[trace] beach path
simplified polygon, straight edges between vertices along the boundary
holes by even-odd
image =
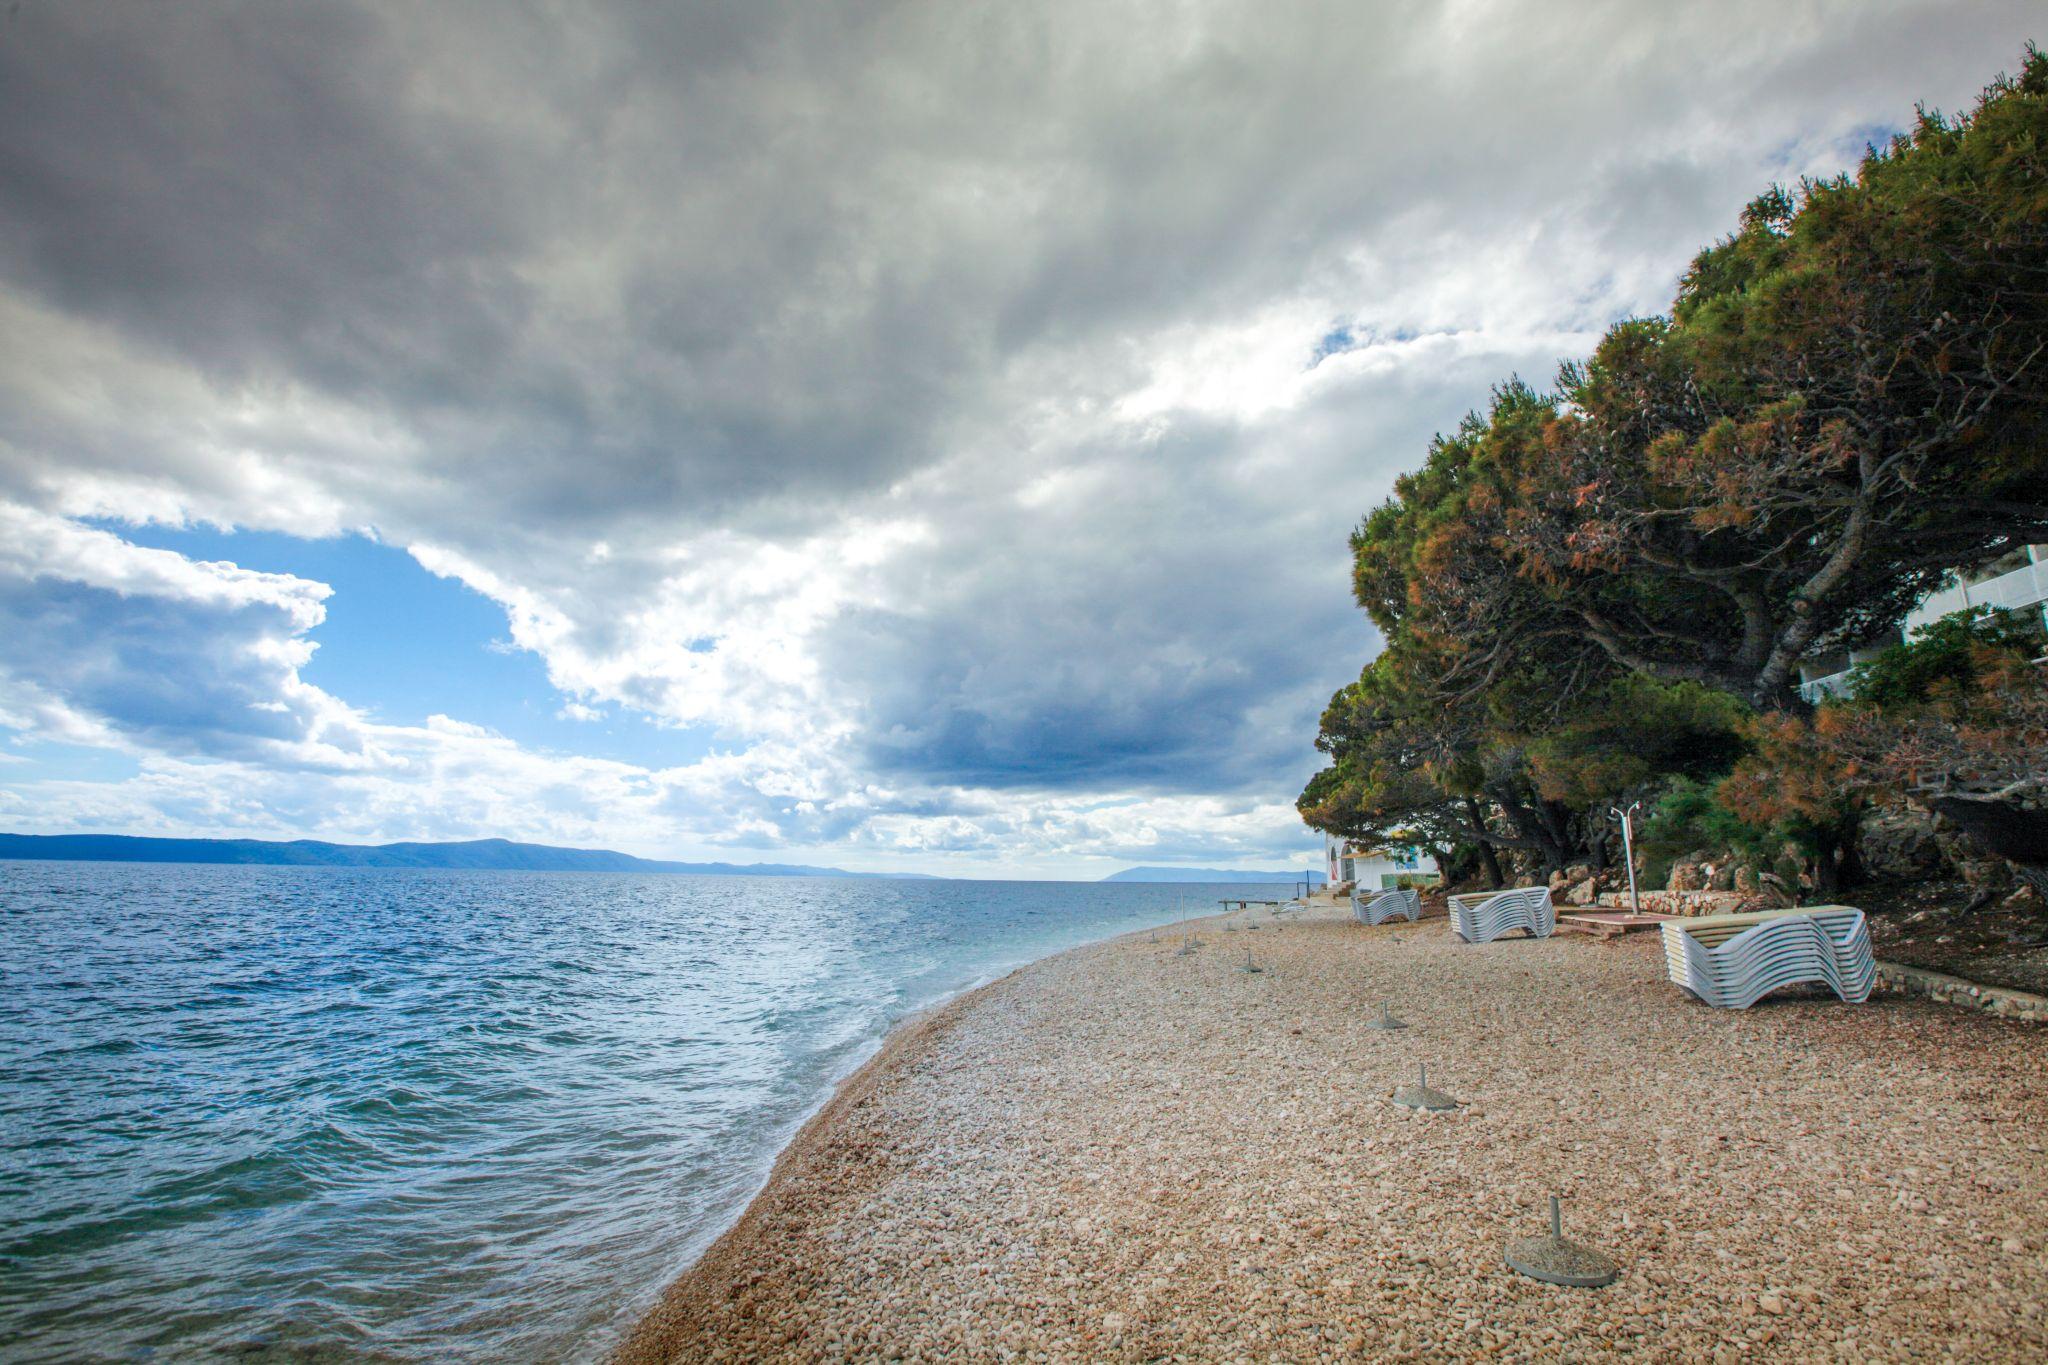
[[[1441,918],[1369,929],[1326,909],[1279,920],[1263,910],[1202,923],[1200,949],[1184,953],[1178,931],[1135,935],[1045,959],[905,1027],[798,1137],[745,1217],[646,1317],[621,1351],[623,1360],[1032,1358],[1049,1360],[1500,1358],[1849,1359],[2048,1359],[2048,1036],[2036,1028],[1894,997],[1850,1007],[1814,993],[1772,999],[1747,1012],[1711,1011],[1667,983],[1655,934],[1604,945],[1576,937],[1461,945]],[[1622,1278],[1606,1289],[1565,1289],[1523,1278],[1502,1264],[1505,1241],[1544,1230],[1548,1194],[1564,1196],[1566,1232],[1618,1258]],[[1463,1108],[1425,1115],[1388,1102],[1421,1062]],[[1385,1000],[1409,1029],[1366,1029]]]

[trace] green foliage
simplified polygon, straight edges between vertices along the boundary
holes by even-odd
[[[1296,805],[1308,825],[1372,846],[1421,845],[1445,853],[1465,836],[1458,798],[1473,791],[1478,780],[1471,715],[1430,705],[1431,658],[1412,645],[1397,643],[1365,667],[1358,681],[1336,692],[1324,714],[1317,746],[1332,756],[1332,765],[1313,777]]]
[[[1694,683],[1664,684],[1634,675],[1616,678],[1575,717],[1528,744],[1528,757],[1538,791],[1576,809],[1605,806],[1667,775],[1702,781],[1723,775],[1747,749],[1739,728],[1747,708],[1726,693]]]
[[[1947,615],[1919,629],[1911,641],[1891,646],[1853,670],[1849,693],[1852,700],[1885,711],[1920,705],[1939,695],[1976,692],[1988,649],[1994,651],[2026,653],[2038,650],[2038,631],[2031,631],[1988,608],[1978,607]]]
[[[1995,81],[1965,116],[1924,114],[1847,176],[1767,189],[1744,210],[1733,234],[1696,256],[1667,315],[1617,323],[1585,362],[1564,366],[1551,393],[1512,378],[1430,450],[1352,535],[1355,595],[1389,641],[1386,652],[1332,700],[1318,744],[1333,759],[1297,803],[1310,825],[1368,841],[1528,851],[1555,865],[1601,839],[1607,802],[1671,783],[1659,820],[1672,841],[1761,851],[1786,833],[1846,869],[1865,796],[1847,786],[1794,690],[1800,659],[1894,624],[1951,569],[1970,569],[2048,534],[2048,152],[2048,59],[2030,47],[2019,77]],[[1866,668],[1860,684],[1872,707],[1892,705],[1979,666],[1948,628]]]
[[[1732,851],[1743,861],[1759,867],[1769,867],[1772,850],[1782,843],[1781,832],[1743,820],[1717,798],[1718,784],[1705,783],[1686,777],[1677,777],[1651,809],[1635,842],[1644,859],[1643,879],[1651,886],[1663,885],[1675,860],[1697,850]]]
[[[1767,190],[1744,211],[1736,233],[1697,256],[1666,318],[1630,319],[1613,327],[1587,362],[1563,367],[1555,394],[1511,380],[1432,449],[1354,535],[1356,595],[1385,633],[1424,637],[1444,656],[1448,682],[1489,687],[1511,672],[1551,683],[1533,695],[1557,705],[1521,721],[1531,734],[1616,672],[1717,686],[1763,709],[1797,708],[1795,668],[1805,654],[1894,623],[1950,568],[1967,568],[2048,533],[2048,293],[2037,285],[2048,230],[2048,60],[2031,49],[2020,78],[1993,83],[1974,112],[1950,119],[1923,113],[1911,132],[1870,153],[1853,176]]]

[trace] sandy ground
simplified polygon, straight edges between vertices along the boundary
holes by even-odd
[[[2039,1030],[1923,1002],[1886,999],[1855,1008],[1817,996],[1772,999],[1743,1014],[1709,1011],[1666,983],[1654,934],[1605,945],[1572,936],[1463,946],[1440,919],[1370,930],[1323,910],[1276,925],[1267,911],[1202,925],[1200,950],[1183,956],[1176,933],[1140,934],[1044,960],[910,1025],[804,1130],[744,1219],[666,1297],[622,1349],[623,1360],[799,1359],[1302,1360],[1363,1358],[2046,1359],[2048,1351],[2048,1041]],[[1564,1196],[1566,1231],[1617,1256],[1623,1277],[1607,1289],[1563,1289],[1522,1278],[1502,1265],[1504,1241],[1542,1229],[1546,1195]],[[1464,1108],[1419,1115],[1388,1102],[1420,1060]],[[1362,1028],[1384,997],[1412,1028],[1387,1034]]]

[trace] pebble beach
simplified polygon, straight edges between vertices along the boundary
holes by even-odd
[[[651,1310],[619,1351],[619,1360],[1152,1360],[1543,1359],[2028,1360],[2048,1357],[2048,1070],[2038,1028],[1901,997],[1848,1007],[1818,992],[1788,992],[1743,1013],[1708,1010],[1667,982],[1655,933],[1604,944],[1573,936],[1462,945],[1442,917],[1369,929],[1327,906],[1283,914],[1258,909],[1109,941],[1045,959],[906,1024],[801,1132],[743,1218]],[[1506,1242],[1545,1230],[1549,1195],[1563,1197],[1565,1232],[1620,1261],[1620,1279],[1598,1290],[1544,1285],[1504,1265]],[[1426,1114],[1390,1102],[1422,1062],[1459,1108]],[[1384,1002],[1410,1028],[1371,1030]]]

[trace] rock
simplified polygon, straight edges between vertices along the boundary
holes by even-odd
[[[1968,885],[1988,894],[1986,900],[2009,893],[2016,880],[2012,864],[1995,856],[1947,819],[1936,817],[1931,825],[1931,833],[1941,853],[1956,875]]]
[[[1712,865],[1705,869],[1707,881],[1707,889],[1722,891],[1735,890],[1736,869],[1732,862]]]
[[[1669,891],[1691,891],[1708,889],[1701,865],[1690,860],[1681,860],[1673,864],[1666,887]]]
[[[1867,872],[1874,878],[1890,881],[1925,881],[1950,874],[1952,864],[1936,831],[1936,816],[1909,807],[1878,811],[1865,820],[1858,835],[1858,851]]]
[[[1598,878],[1588,877],[1569,888],[1564,894],[1563,899],[1569,904],[1576,906],[1589,906],[1596,903],[1599,887]]]
[[[1563,871],[1563,876],[1566,884],[1571,885],[1595,875],[1591,864],[1577,863],[1566,867]]]
[[[1787,1310],[1786,1300],[1775,1294],[1765,1294],[1760,1298],[1758,1306],[1764,1313],[1772,1315],[1783,1315]]]
[[[1731,889],[1746,895],[1756,895],[1762,890],[1760,879],[1756,869],[1748,865],[1743,865],[1734,869],[1731,882]]]

